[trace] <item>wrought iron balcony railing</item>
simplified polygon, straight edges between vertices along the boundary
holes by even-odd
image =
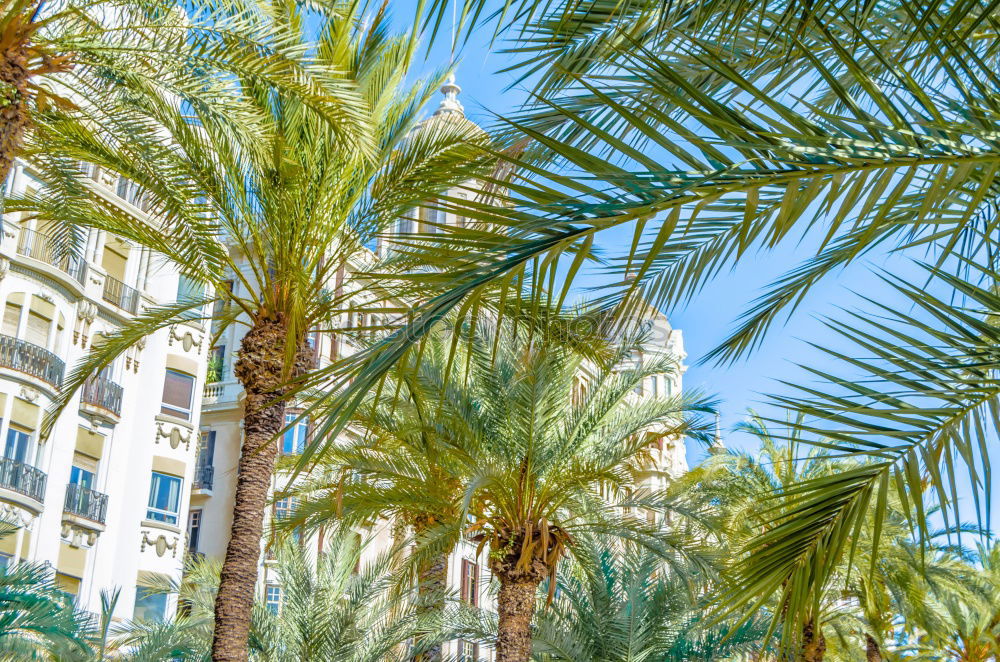
[[[38,469],[21,462],[8,458],[0,458],[0,487],[6,488],[29,497],[39,502],[43,500],[47,477],[45,473]]]
[[[27,228],[21,228],[17,251],[19,255],[36,259],[62,270],[80,283],[84,283],[87,264],[80,256],[72,254],[68,248],[60,248],[50,236]]]
[[[55,355],[42,347],[14,337],[0,334],[0,367],[6,367],[38,378],[56,387],[60,387],[65,367],[64,362]]]
[[[213,485],[214,473],[214,465],[196,467],[193,483],[193,489],[211,490]]]
[[[108,497],[104,494],[77,484],[71,484],[67,485],[64,507],[64,511],[98,523],[104,523],[106,518],[107,503]]]
[[[81,394],[81,401],[104,409],[116,415],[120,415],[123,393],[123,387],[110,380],[99,377],[91,377],[84,383]]]
[[[102,294],[102,298],[106,301],[116,306],[133,314],[138,313],[139,299],[139,292],[118,279],[111,276],[107,275],[104,282]]]

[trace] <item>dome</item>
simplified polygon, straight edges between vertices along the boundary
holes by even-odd
[[[455,123],[455,128],[468,131],[470,140],[484,138],[488,135],[483,129],[466,117],[464,107],[458,98],[462,88],[456,83],[454,74],[450,74],[440,90],[444,98],[440,102],[432,116],[420,123],[420,127],[431,127],[440,122]]]

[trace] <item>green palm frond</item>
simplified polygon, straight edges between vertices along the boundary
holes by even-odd
[[[851,312],[844,321],[831,320],[827,325],[851,347],[840,351],[813,346],[854,373],[841,375],[806,367],[806,372],[819,383],[791,385],[793,394],[773,397],[779,405],[800,414],[790,427],[795,437],[836,457],[865,459],[863,463],[826,475],[806,477],[786,487],[767,515],[766,531],[748,542],[746,558],[738,565],[728,605],[738,607],[757,605],[776,592],[787,607],[786,629],[801,627],[803,614],[816,612],[818,596],[835,578],[839,562],[856,562],[859,540],[870,534],[872,551],[859,571],[873,573],[892,504],[906,517],[900,522],[923,542],[935,537],[928,522],[936,511],[947,529],[958,530],[962,515],[957,492],[960,471],[964,471],[971,486],[980,531],[990,512],[990,436],[996,428],[997,397],[996,366],[997,329],[990,320],[1000,302],[991,284],[997,278],[991,270],[973,269],[974,282],[928,266],[931,283],[956,292],[965,305],[942,299],[927,289],[886,277],[897,293],[912,307],[912,313],[870,301],[880,316]],[[933,512],[924,503],[928,489],[938,508]]]

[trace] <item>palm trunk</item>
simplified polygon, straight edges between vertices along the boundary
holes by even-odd
[[[0,195],[3,191],[3,184],[11,171],[15,158],[23,146],[24,136],[29,123],[28,104],[28,81],[29,75],[24,44],[16,44],[0,54]]]
[[[867,662],[882,662],[882,657],[880,647],[878,643],[870,634],[866,634],[866,658]]]
[[[418,601],[419,605],[418,612],[423,615],[435,612],[442,614],[445,608],[445,597],[447,586],[448,554],[441,554],[422,564],[418,574]],[[441,643],[435,643],[413,658],[415,662],[441,662],[443,655],[443,647]]]
[[[500,586],[498,597],[498,631],[496,645],[496,662],[527,662],[531,659],[532,647],[531,627],[538,589],[543,577],[535,573],[518,573],[519,577],[512,577],[513,573],[508,575],[498,575]]]
[[[284,386],[288,374],[303,375],[310,367],[308,346],[300,350],[296,365],[291,372],[285,370],[285,347],[287,331],[284,324],[277,321],[260,321],[251,328],[241,342],[240,355],[233,370],[245,389],[243,424],[244,438],[238,469],[231,533],[221,571],[219,588],[215,603],[215,623],[211,658],[215,662],[247,662],[250,619],[257,579],[265,509],[275,468],[278,448],[274,438],[284,426]]]
[[[801,654],[800,658],[801,662],[822,662],[824,658],[826,649],[826,642],[821,627],[815,624],[815,621],[809,620],[803,627],[803,638]]]

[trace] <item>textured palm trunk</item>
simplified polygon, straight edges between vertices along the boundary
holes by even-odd
[[[419,571],[418,585],[419,610],[420,614],[424,615],[434,612],[443,613],[445,606],[445,597],[447,586],[448,554],[442,554],[422,565]],[[441,643],[435,643],[413,658],[415,662],[441,662],[443,655],[443,647]]]
[[[215,623],[212,650],[213,662],[245,662],[248,658],[248,643],[251,613],[257,578],[265,510],[278,451],[276,436],[284,426],[284,391],[282,385],[286,380],[285,360],[286,326],[279,321],[263,321],[255,324],[244,337],[234,371],[244,388],[243,445],[238,467],[231,533],[221,571],[219,588],[215,603]],[[311,351],[307,346],[301,349],[292,375],[302,375],[311,367]]]
[[[802,662],[822,662],[824,658],[826,649],[826,642],[821,627],[817,626],[814,621],[811,620],[803,626],[803,644],[800,658]]]
[[[880,647],[877,641],[870,635],[866,633],[866,658],[867,662],[882,662],[882,657]]]
[[[536,597],[542,578],[533,576],[513,578],[501,576],[498,598],[498,631],[496,645],[496,662],[527,662],[531,659],[532,647],[531,625],[533,619]]]
[[[11,170],[16,156],[21,150],[29,120],[28,107],[28,83],[29,75],[27,58],[25,52],[25,44],[20,43],[8,48],[0,54],[0,190]]]

